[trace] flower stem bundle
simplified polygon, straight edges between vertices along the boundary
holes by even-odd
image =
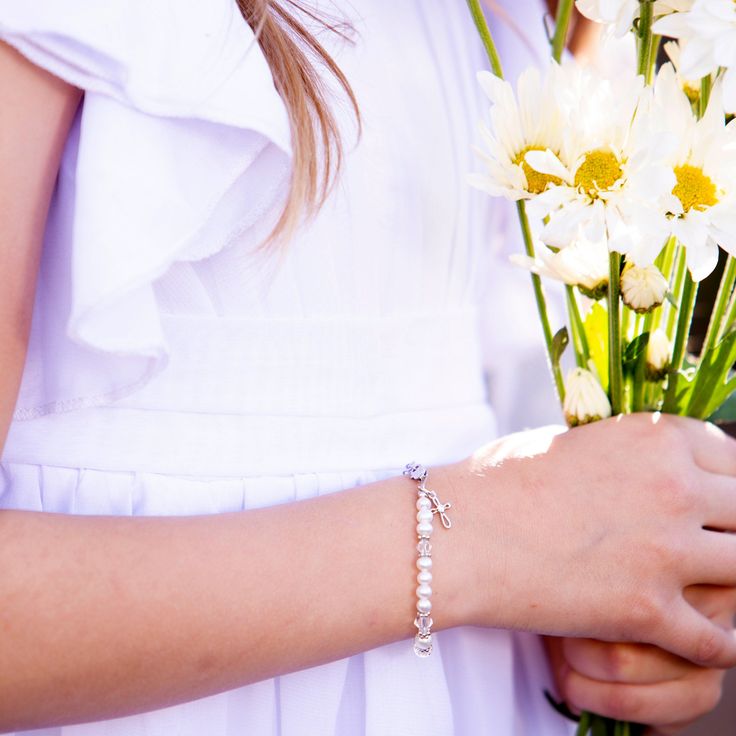
[[[482,171],[470,176],[472,186],[516,203],[525,250],[511,259],[531,272],[534,293],[555,388],[570,427],[618,414],[642,411],[660,411],[715,421],[736,421],[736,183],[736,5],[729,0],[575,0],[579,12],[604,26],[606,37],[634,35],[636,53],[629,66],[611,76],[562,56],[574,0],[560,0],[551,37],[549,67],[524,70],[515,87],[503,78],[501,62],[479,0],[466,0],[490,61],[492,72],[479,72],[479,82],[492,107],[483,127]],[[721,257],[726,265],[700,354],[690,353],[690,334],[699,283],[714,271]],[[642,732],[639,727],[583,713],[577,734],[623,735]],[[568,324],[552,326],[542,280],[552,279],[565,284]],[[656,61],[662,36],[676,38],[663,46],[671,60],[657,69]],[[562,374],[566,360],[571,366],[565,381]]]

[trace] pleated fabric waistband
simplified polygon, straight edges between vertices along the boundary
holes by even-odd
[[[494,434],[493,417],[485,399],[485,387],[474,311],[461,311],[448,314],[416,315],[390,320],[327,319],[323,320],[259,320],[166,315],[164,325],[171,356],[167,367],[136,393],[112,404],[13,423],[3,459],[14,462],[111,470],[211,476],[248,476],[395,468],[413,459],[428,463],[450,462],[461,457]]]

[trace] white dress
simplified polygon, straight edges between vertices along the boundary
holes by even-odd
[[[479,310],[487,292],[491,242],[502,230],[488,201],[466,187],[477,120],[484,112],[473,73],[485,64],[462,0],[358,0],[339,4],[356,28],[354,45],[323,36],[356,91],[365,125],[357,147],[348,112],[340,112],[348,151],[344,173],[321,214],[279,258],[255,250],[277,214],[290,166],[289,124],[263,56],[232,0],[0,0],[0,36],[40,66],[87,91],[68,142],[47,229],[29,353],[18,405],[0,467],[0,507],[82,514],[145,515],[210,514],[290,502],[396,475],[413,458],[430,466],[462,458],[497,432],[487,398]],[[463,627],[438,634],[437,654],[420,661],[406,642],[160,711],[97,723],[36,731],[44,736],[472,736],[556,736],[569,730],[544,701],[548,672],[536,637]],[[530,0],[524,11],[541,35],[540,8]],[[502,44],[520,43],[506,26],[498,26]]]

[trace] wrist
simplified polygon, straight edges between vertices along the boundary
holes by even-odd
[[[481,474],[474,467],[471,459],[430,470],[432,482],[442,497],[451,503],[452,530],[441,529],[434,534],[436,595],[435,597],[436,629],[465,625],[500,627],[505,619],[497,609],[503,599],[503,575],[506,564],[497,523],[494,519],[494,494],[497,490],[497,468],[484,469]]]

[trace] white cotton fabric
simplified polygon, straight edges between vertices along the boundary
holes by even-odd
[[[28,358],[17,408],[0,467],[0,507],[82,514],[147,515],[208,514],[250,509],[309,498],[396,475],[413,458],[432,465],[460,459],[496,434],[496,419],[487,400],[480,318],[500,291],[488,264],[502,234],[489,201],[465,185],[466,174],[476,166],[471,149],[482,107],[474,72],[485,64],[464,4],[440,0],[358,0],[337,4],[356,28],[354,45],[323,36],[356,91],[365,125],[359,144],[346,105],[335,97],[348,148],[344,172],[323,210],[280,255],[256,248],[277,217],[290,171],[289,121],[262,53],[232,0],[34,0],[0,0],[0,37],[37,64],[86,91],[67,145],[47,227]],[[438,634],[437,654],[418,661],[408,641],[165,710],[92,724],[38,730],[39,736],[471,736],[477,734],[552,736],[569,732],[542,697],[550,678],[536,637],[462,627]],[[530,0],[514,18],[537,40],[541,8]],[[513,346],[531,344],[517,324],[496,324],[513,361]],[[498,34],[514,45],[508,25],[498,24]]]

